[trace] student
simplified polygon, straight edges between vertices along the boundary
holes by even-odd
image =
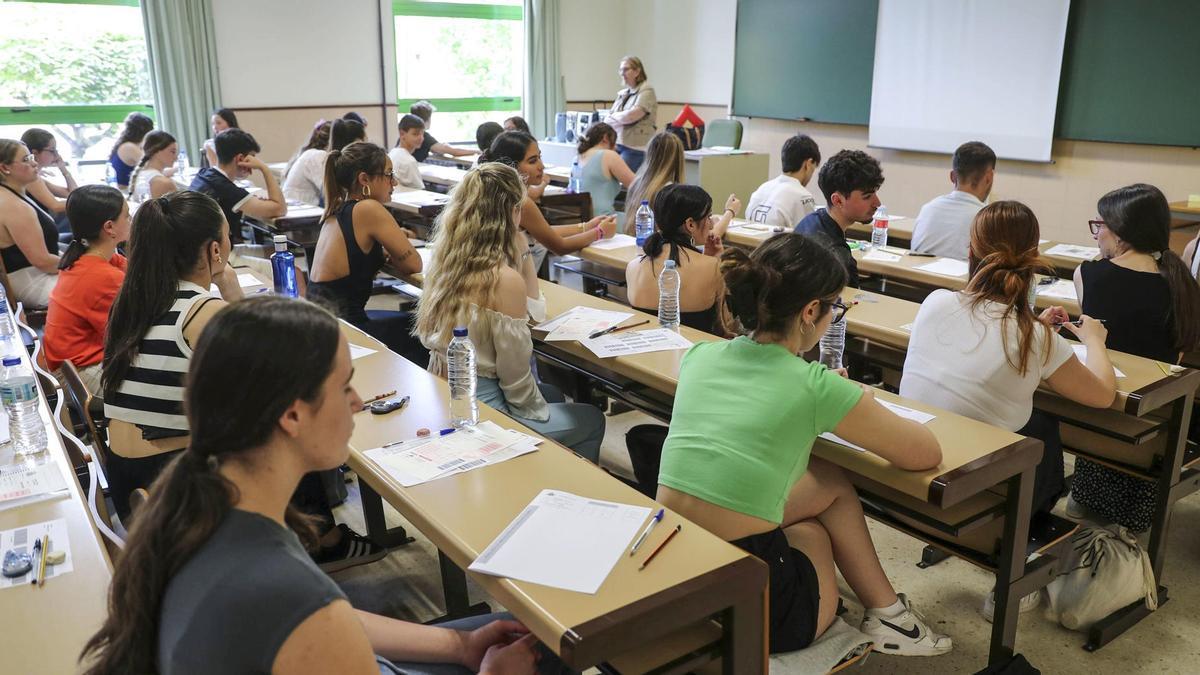
[[[657,314],[659,292],[658,277],[666,260],[675,261],[681,280],[679,311],[681,324],[709,333],[724,334],[718,326],[718,303],[724,293],[717,258],[723,250],[723,243],[713,234],[712,199],[702,187],[682,184],[672,184],[663,188],[657,195],[653,205],[656,229],[643,245],[643,254],[630,261],[626,269],[627,291],[630,305],[648,313]]]
[[[285,172],[282,186],[283,194],[288,201],[311,205],[322,205],[323,174],[330,138],[331,123],[322,118],[314,127],[307,142],[299,150],[289,163]]]
[[[41,172],[45,172],[52,168],[56,169],[62,177],[64,185],[55,185],[39,175],[39,180],[27,187],[27,195],[58,221],[62,220],[66,207],[66,198],[78,186],[66,162],[56,149],[56,138],[48,131],[38,128],[31,128],[22,133],[21,140],[34,155]]]
[[[616,229],[614,216],[597,216],[584,223],[550,226],[534,201],[526,196],[521,203],[522,214],[518,224],[530,237],[557,255],[563,255],[577,251],[600,239],[613,237]],[[497,137],[489,150],[480,157],[481,164],[489,162],[501,162],[515,167],[527,186],[542,184],[544,177],[544,166],[537,141],[531,136],[522,132],[504,132]],[[534,260],[534,269],[540,269],[540,260]]]
[[[126,116],[122,131],[115,143],[108,159],[108,164],[112,167],[114,180],[118,189],[124,192],[128,190],[131,173],[142,157],[142,150],[141,145],[144,138],[154,127],[153,119],[143,114],[136,112],[131,112]]]
[[[424,135],[425,125],[423,119],[413,114],[406,114],[398,121],[399,137],[396,145],[388,154],[399,185],[409,189],[424,189],[425,185],[417,161],[412,154],[421,145]]]
[[[996,156],[993,150],[982,142],[972,141],[960,145],[953,155],[950,179],[955,188],[951,193],[936,198],[922,206],[915,222],[912,241],[912,251],[965,261],[970,242],[971,224],[979,210],[983,208],[993,186],[995,172]]]
[[[309,560],[299,538],[312,539],[311,526],[287,501],[307,473],[340,467],[349,457],[348,443],[363,401],[350,383],[353,369],[347,342],[333,316],[305,301],[261,296],[241,302],[218,313],[199,339],[188,375],[187,412],[192,439],[154,485],[115,567],[106,622],[84,647],[81,658],[89,675],[120,673],[361,673],[534,673],[537,641],[520,623],[487,615],[436,626],[414,624],[353,609],[342,590]],[[562,665],[547,653],[542,668]],[[289,335],[289,349],[278,349],[280,335]],[[458,664],[426,668],[414,662]],[[271,386],[246,386],[249,381]]]
[[[490,121],[481,124],[477,127],[476,134],[477,147],[481,153],[486,151],[497,136],[507,130],[498,123]]]
[[[1033,395],[1042,383],[1065,398],[1090,407],[1105,408],[1112,403],[1116,390],[1115,374],[1105,347],[1105,326],[1085,314],[1077,328],[1061,307],[1051,307],[1035,317],[1028,299],[1035,272],[1044,267],[1038,253],[1039,229],[1037,219],[1028,207],[1015,201],[1000,201],[983,208],[973,221],[968,254],[970,277],[965,291],[936,290],[924,300],[913,325],[900,386],[900,394],[1011,431],[1043,440],[1045,450],[1035,476],[1031,533],[1041,529],[1063,489],[1063,462],[1057,420],[1033,411]],[[1069,342],[1054,330],[1061,324],[1087,346],[1086,361],[1078,360]],[[1037,605],[1037,594],[1021,602],[1022,611]],[[983,611],[989,619],[995,604],[990,596]]]
[[[635,175],[615,150],[616,132],[607,123],[599,122],[590,126],[577,145],[578,159],[580,171],[581,192],[590,193],[594,215],[616,214],[618,228],[624,220],[624,213],[617,213],[613,203],[622,188],[629,188],[633,183]]]
[[[1197,250],[1200,249],[1200,232],[1198,232],[1196,237],[1191,240],[1185,247],[1182,258],[1189,269],[1194,279],[1200,280],[1200,255]]]
[[[89,392],[100,395],[103,350],[109,311],[125,276],[126,258],[117,251],[117,245],[130,239],[130,221],[128,203],[119,191],[108,185],[85,185],[75,190],[67,199],[67,212],[74,237],[59,263],[59,280],[50,294],[43,344],[47,364],[52,372],[58,373],[63,362],[72,361]]]
[[[433,241],[434,255],[418,309],[415,332],[430,352],[429,371],[446,377],[446,350],[456,326],[466,326],[476,349],[477,399],[519,421],[540,434],[562,443],[593,463],[598,463],[605,425],[604,413],[592,405],[566,402],[560,390],[538,382],[531,368],[532,340],[529,325],[528,301],[540,296],[535,272],[518,228],[524,215],[525,187],[522,178],[511,167],[492,161],[468,172],[451,193],[450,201],[438,218]]]
[[[419,117],[424,121],[426,130],[423,136],[423,140],[419,147],[412,153],[418,162],[425,162],[430,152],[443,155],[457,156],[466,156],[476,154],[472,150],[454,147],[440,142],[426,131],[431,127],[432,113],[437,109],[427,101],[422,100],[413,103],[410,109],[410,113]]]
[[[645,149],[644,160],[627,192],[625,203],[625,229],[629,234],[633,233],[636,212],[643,200],[652,204],[657,193],[667,184],[685,182],[685,157],[682,143],[678,137],[668,132],[660,132],[651,139]]]
[[[518,131],[532,135],[530,128],[526,120],[520,116],[512,116],[503,121],[503,131]]]
[[[352,120],[339,119],[334,121],[331,126],[330,137],[329,150],[341,150],[351,143],[366,140],[365,127],[359,122]]]
[[[798,134],[787,139],[782,147],[781,156],[783,173],[775,179],[765,182],[751,196],[746,213],[747,220],[774,227],[792,229],[806,216],[815,211],[815,201],[812,195],[806,188],[820,163],[820,152],[815,140],[804,134]]]
[[[818,183],[828,206],[804,217],[795,228],[795,233],[824,239],[847,269],[849,286],[858,288],[858,268],[845,237],[845,231],[856,222],[869,223],[880,203],[877,192],[884,180],[879,162],[862,151],[842,150],[827,161],[818,174]]]
[[[838,605],[838,570],[866,608],[862,629],[883,653],[917,656],[944,654],[952,649],[951,638],[935,633],[904,596],[895,593],[878,559],[856,491],[837,466],[811,455],[812,444],[819,434],[829,431],[876,454],[903,470],[928,470],[941,463],[939,442],[925,426],[899,417],[874,400],[873,390],[796,356],[814,347],[829,325],[842,320],[847,306],[839,299],[846,280],[844,268],[826,247],[806,237],[784,234],[773,237],[749,255],[737,248],[725,250],[720,261],[729,311],[749,333],[730,341],[696,343],[683,357],[668,436],[663,449],[657,501],[700,526],[769,563],[770,652],[791,651],[807,647],[833,623]]]
[[[11,307],[20,301],[27,307],[46,307],[52,290],[58,278],[58,234],[53,217],[30,199],[26,192],[28,186],[39,180],[37,164],[34,156],[23,143],[9,139],[0,139],[0,236],[0,258],[6,271],[12,296],[9,300]]]
[[[220,132],[214,140],[217,157],[217,165],[200,170],[192,182],[190,189],[212,196],[220,205],[230,226],[231,241],[238,243],[242,242],[243,215],[265,220],[285,215],[287,211],[286,200],[270,168],[256,155],[261,150],[253,136],[237,127]],[[266,187],[267,198],[255,197],[233,181],[248,177],[253,170],[258,170]]]
[[[638,171],[646,157],[647,145],[655,134],[657,115],[657,101],[654,88],[648,83],[644,65],[637,56],[625,56],[619,64],[619,73],[624,87],[618,93],[610,112],[603,120],[615,129],[618,135],[617,150],[632,170]]]
[[[156,198],[180,188],[173,179],[174,165],[178,155],[178,145],[175,138],[165,131],[156,130],[148,133],[142,143],[143,150],[142,156],[130,178],[130,186],[127,192],[130,199],[136,202],[140,202],[150,198]]]
[[[388,257],[399,274],[412,274],[422,271],[422,260],[408,239],[411,233],[400,227],[384,205],[389,201],[395,184],[390,159],[381,147],[367,142],[357,142],[329,153],[325,170],[325,212],[310,271],[309,297],[329,300],[336,306],[338,316],[382,341],[392,350],[421,365],[427,362],[428,356],[410,333],[411,323],[409,313],[381,310],[366,310],[374,279]]]
[[[1073,277],[1082,312],[1106,321],[1107,348],[1169,363],[1178,363],[1181,353],[1200,348],[1200,288],[1186,264],[1169,248],[1171,210],[1163,193],[1152,185],[1136,184],[1110,191],[1099,200],[1097,207],[1100,218],[1089,223],[1103,256],[1101,260],[1081,262]],[[1080,457],[1075,461],[1075,477],[1068,506],[1069,516],[1084,517],[1083,505],[1102,517],[1139,533],[1151,527],[1157,493],[1155,484]]]
[[[210,118],[211,137],[205,141],[202,147],[201,168],[206,168],[218,165],[218,160],[214,140],[217,135],[230,128],[240,128],[236,114],[228,108],[219,108],[214,110]]]
[[[362,125],[365,129],[368,125],[367,119],[362,115],[355,111],[349,111],[342,116],[343,119],[357,122]]]

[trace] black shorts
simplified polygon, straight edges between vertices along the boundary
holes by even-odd
[[[816,637],[820,595],[818,577],[814,566],[803,552],[791,548],[781,527],[771,531],[730,542],[767,563],[769,567],[769,652],[774,653],[794,651],[808,647]]]

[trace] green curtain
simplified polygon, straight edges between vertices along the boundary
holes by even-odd
[[[141,4],[148,48],[150,72],[158,127],[168,131],[177,139],[180,150],[186,150],[192,166],[200,166],[202,142],[209,137],[208,117],[220,100],[215,33],[213,26],[211,0],[142,0]]]
[[[524,0],[524,18],[527,71],[523,91],[524,114],[535,137],[542,138],[553,133],[556,113],[566,108],[565,91],[560,68],[559,21],[559,0]]]

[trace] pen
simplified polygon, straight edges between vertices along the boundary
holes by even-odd
[[[40,539],[35,541],[33,548],[34,555],[39,557],[39,570],[40,568],[41,560],[45,558],[42,552],[42,542]],[[37,572],[36,571],[30,581],[31,585],[37,583]]]
[[[675,528],[639,567],[639,571],[645,568],[670,541],[680,532],[682,525],[678,524]]]
[[[48,534],[44,534],[41,542],[41,552],[39,564],[39,570],[37,583],[39,588],[44,585],[45,577],[46,559],[49,552],[50,543]]]
[[[594,332],[589,335],[589,339],[595,339],[604,335],[621,331],[642,325],[649,324],[649,319],[640,322],[624,326],[615,326],[602,330]]]
[[[378,395],[367,400],[363,401],[363,405],[368,404],[385,399],[396,394],[396,389],[388,392]]]
[[[1081,318],[1080,320],[1076,320],[1061,322],[1052,323],[1051,325],[1054,327],[1058,327],[1067,324],[1078,326],[1082,325],[1083,322]],[[1106,323],[1106,320],[1102,319],[1095,319],[1100,323]]]
[[[443,436],[448,435],[455,432],[457,430],[454,428],[446,428],[439,431],[439,436]]]
[[[917,257],[936,257],[936,255],[931,253],[917,252],[913,251],[909,251],[906,255]]]
[[[633,556],[634,554],[647,537],[652,530],[662,519],[664,515],[664,509],[660,508],[653,518],[632,546],[629,555]]]

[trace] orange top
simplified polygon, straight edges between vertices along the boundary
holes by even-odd
[[[68,270],[62,270],[50,296],[44,335],[44,348],[47,364],[53,370],[57,370],[66,359],[79,368],[96,364],[102,360],[106,327],[110,310],[125,275],[126,258],[117,252],[108,262],[95,255],[82,255]]]

